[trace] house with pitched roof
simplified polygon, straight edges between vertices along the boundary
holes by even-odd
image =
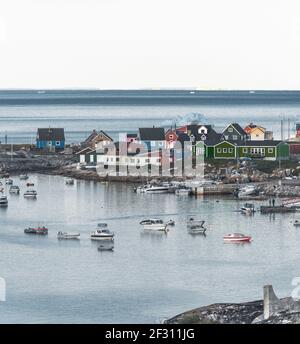
[[[48,127],[50,128],[38,128],[37,133],[36,141],[36,145],[37,149],[44,149],[48,150],[53,151],[63,150],[65,147],[65,137],[64,128],[52,128]]]
[[[152,127],[148,128],[139,128],[139,140],[146,144],[149,151],[154,151],[159,149],[163,149],[165,146],[165,132],[164,128],[158,127]]]
[[[99,148],[102,146],[106,145],[111,142],[113,142],[113,140],[108,134],[101,130],[99,132],[94,129],[90,135],[81,143],[82,148],[89,147],[93,149]]]
[[[249,139],[247,132],[245,132],[243,128],[237,123],[230,123],[222,132],[223,135],[225,140],[234,141],[244,141]]]

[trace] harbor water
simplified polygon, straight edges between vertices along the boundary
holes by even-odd
[[[117,183],[100,183],[89,181],[75,181],[75,185],[66,185],[63,177],[37,174],[22,182],[17,176],[11,176],[21,189],[20,195],[8,195],[8,208],[0,208],[0,276],[6,280],[6,302],[0,302],[0,323],[148,323],[157,322],[189,309],[217,302],[243,302],[262,298],[262,285],[272,283],[278,296],[289,296],[293,290],[292,279],[300,275],[300,232],[292,223],[298,214],[286,214],[245,216],[236,211],[244,204],[231,198],[176,196],[172,194],[135,194],[132,185]],[[89,236],[99,222],[107,222],[109,229],[115,233],[114,252],[96,250],[99,243],[91,241]],[[139,224],[140,220],[158,216],[165,220],[174,219],[176,224],[167,234],[144,232]],[[189,214],[206,221],[207,235],[193,236],[187,233],[186,220]],[[249,244],[224,244],[223,235],[232,232],[239,232],[252,235],[253,241]],[[49,236],[24,235],[24,227],[46,225],[49,229]],[[33,182],[38,193],[37,200],[25,199],[23,195],[27,181]],[[80,240],[57,240],[57,231],[81,233]],[[265,202],[254,202],[256,207]]]

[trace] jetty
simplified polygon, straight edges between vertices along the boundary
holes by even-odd
[[[260,208],[260,212],[263,214],[282,213],[292,213],[297,211],[297,208],[293,207],[285,207],[281,205],[282,206],[261,206]]]
[[[237,184],[220,184],[216,185],[202,186],[192,187],[192,194],[195,195],[224,195],[233,194],[235,189],[237,188]]]

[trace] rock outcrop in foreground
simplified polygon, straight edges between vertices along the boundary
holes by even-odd
[[[266,285],[264,288],[264,300],[235,304],[230,304],[226,303],[222,304],[215,304],[195,309],[185,312],[165,321],[166,324],[300,324],[300,301],[292,299],[291,297],[280,299],[276,296],[271,285]]]

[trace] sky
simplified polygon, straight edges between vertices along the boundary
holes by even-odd
[[[0,88],[91,88],[106,89],[173,88],[223,89],[300,89],[300,0],[114,0],[0,0]]]

